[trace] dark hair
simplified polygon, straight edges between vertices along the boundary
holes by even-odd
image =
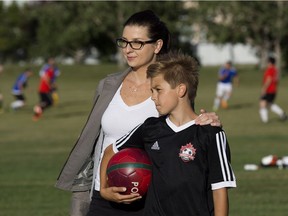
[[[178,85],[182,83],[186,85],[189,99],[192,104],[193,104],[196,96],[199,79],[199,66],[198,61],[194,58],[188,55],[186,55],[180,52],[171,52],[171,51],[166,54],[161,55],[158,57],[156,62],[148,66],[147,73],[147,78],[152,78],[157,76],[163,74],[165,80],[170,84],[171,88],[175,88]]]
[[[276,59],[273,57],[269,57],[268,60],[269,63],[274,64],[276,63]]]
[[[153,40],[163,39],[163,45],[159,53],[160,54],[167,53],[170,49],[170,33],[165,23],[160,20],[159,18],[153,11],[149,10],[145,10],[136,13],[129,17],[123,26],[129,26],[134,25],[146,27],[148,28],[148,36]]]
[[[225,63],[231,66],[232,66],[232,60],[231,62],[230,60]]]

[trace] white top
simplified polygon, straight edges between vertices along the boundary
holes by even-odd
[[[104,139],[102,144],[101,161],[102,159],[104,150],[110,145],[133,129],[138,125],[143,122],[149,117],[158,117],[158,113],[156,109],[155,105],[151,98],[148,99],[138,104],[132,106],[128,106],[123,100],[120,94],[121,85],[117,91],[114,96],[103,115],[101,123],[104,134]],[[95,190],[100,191],[100,167],[99,165],[97,172],[95,184]]]

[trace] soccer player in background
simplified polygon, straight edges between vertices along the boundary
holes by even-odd
[[[263,81],[261,89],[261,93],[259,105],[259,112],[261,120],[263,123],[267,123],[269,119],[268,118],[268,109],[269,109],[273,112],[279,116],[280,120],[287,120],[287,116],[283,110],[280,106],[274,103],[277,93],[277,89],[279,81],[279,76],[278,71],[275,65],[276,61],[274,57],[269,57],[268,60],[268,65],[264,73],[263,77]]]
[[[53,105],[57,105],[59,101],[59,95],[57,91],[57,86],[56,81],[57,77],[59,77],[61,73],[59,69],[56,64],[55,59],[53,57],[49,57],[51,58],[48,58],[47,63],[43,65],[39,72],[39,76],[41,77],[42,76],[51,68],[53,68],[54,72],[54,75],[51,80],[51,96],[53,101]]]
[[[237,86],[239,83],[239,78],[236,70],[233,66],[232,68],[232,63],[229,61],[219,70],[218,75],[218,81],[216,91],[216,96],[214,100],[213,110],[216,111],[220,108],[220,104],[222,108],[227,109],[228,107],[228,101],[232,95],[233,85],[234,84]]]
[[[15,98],[15,101],[12,102],[10,106],[14,110],[18,109],[24,106],[25,104],[26,99],[24,95],[24,89],[27,87],[28,83],[28,79],[32,76],[33,72],[31,69],[26,69],[25,71],[18,76],[13,86],[12,90],[12,94]]]
[[[149,156],[153,166],[151,183],[148,190],[144,210],[144,216],[173,216],[177,215],[186,216],[196,215],[207,216],[227,216],[229,211],[228,194],[228,188],[236,187],[236,180],[230,162],[230,151],[225,133],[221,127],[203,126],[195,125],[196,114],[191,106],[195,100],[198,83],[198,62],[192,57],[178,53],[169,53],[151,65],[147,69],[147,77],[151,78],[152,98],[161,117],[151,117],[111,145],[106,150],[101,165],[101,196],[110,201],[129,203],[141,198],[139,194],[121,195],[115,193],[115,187],[108,187],[106,171],[107,164],[114,153],[124,148],[133,147],[145,149]]]
[[[34,112],[33,119],[35,121],[39,120],[40,116],[41,117],[44,110],[53,105],[53,100],[52,95],[55,84],[54,79],[55,81],[56,71],[57,71],[55,66],[51,64],[40,76],[40,81],[38,91],[39,96],[40,100],[39,104],[35,105],[33,109]]]

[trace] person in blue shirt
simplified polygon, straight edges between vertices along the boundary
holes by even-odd
[[[33,72],[31,69],[26,69],[25,71],[18,76],[12,88],[12,94],[15,98],[15,101],[12,102],[10,106],[14,110],[18,109],[24,106],[25,104],[26,99],[24,95],[24,89],[27,87],[28,83],[28,78],[32,76]]]
[[[223,66],[225,67],[220,68],[219,72],[218,73],[218,81],[216,91],[216,96],[214,100],[213,109],[215,111],[217,111],[221,105],[222,108],[227,109],[228,107],[228,101],[231,97],[233,88],[233,84],[238,85],[239,83],[239,79],[238,74],[235,68],[233,66],[232,68],[232,63],[233,62],[229,61]]]
[[[56,81],[56,77],[60,76],[60,72],[61,73],[59,69],[56,65],[55,60],[54,58],[50,57],[47,61],[47,63],[42,66],[39,72],[39,76],[41,76],[51,67],[53,67],[54,72],[55,76],[53,78],[52,82],[55,82]]]

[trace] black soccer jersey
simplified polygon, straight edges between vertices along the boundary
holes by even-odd
[[[236,187],[236,182],[234,174],[230,164],[230,152],[224,131],[219,127],[213,127],[209,125],[203,126],[194,125],[194,120],[180,127],[176,127],[167,117],[163,116],[158,118],[150,118],[136,128],[128,134],[117,141],[114,146],[117,150],[129,147],[145,148],[153,164],[152,179],[147,195],[145,207],[145,216],[209,216],[214,215],[212,191],[213,190],[225,187]]]

